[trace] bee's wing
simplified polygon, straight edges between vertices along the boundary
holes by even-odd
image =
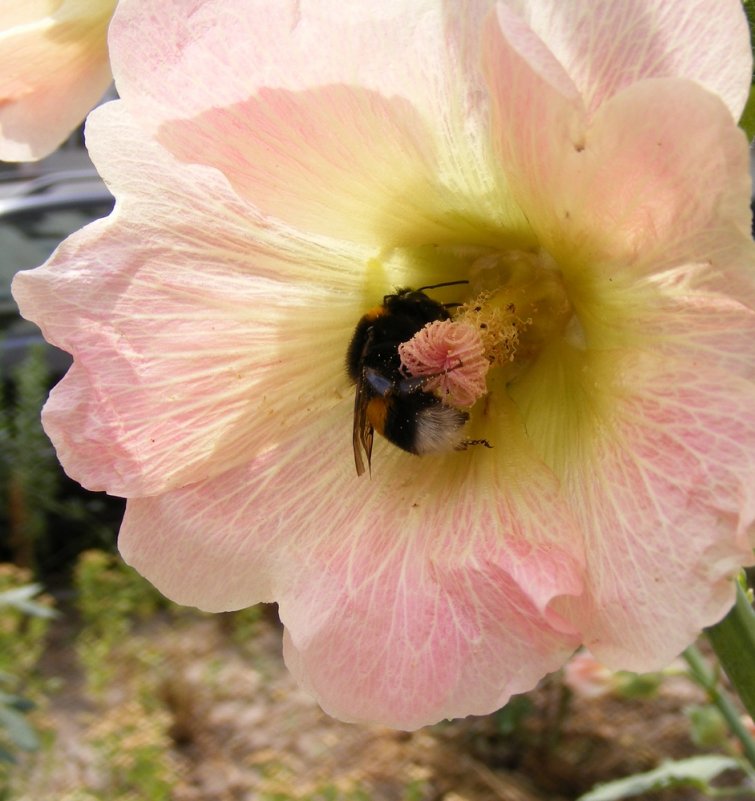
[[[374,430],[367,417],[367,408],[370,396],[367,390],[367,384],[363,371],[357,380],[355,396],[353,431],[353,446],[357,475],[360,476],[365,472],[365,468],[362,451],[366,454],[368,468],[370,467]]]

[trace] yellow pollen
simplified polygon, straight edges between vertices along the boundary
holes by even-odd
[[[487,290],[482,292],[472,301],[466,303],[459,307],[454,317],[455,321],[470,324],[478,330],[483,344],[484,354],[491,366],[500,366],[513,361],[519,344],[520,331],[532,322],[518,317],[515,303],[509,303],[503,307],[491,302],[493,294]]]

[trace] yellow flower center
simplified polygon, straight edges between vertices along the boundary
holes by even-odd
[[[488,440],[496,447],[507,448],[514,437],[534,450],[558,475],[565,475],[577,454],[585,457],[597,434],[603,431],[621,384],[616,373],[616,348],[623,349],[632,330],[626,324],[636,292],[621,292],[618,283],[602,270],[580,269],[586,253],[559,252],[556,259],[529,237],[498,247],[453,244],[398,248],[384,262],[376,259],[367,281],[391,286],[390,267],[401,264],[404,284],[417,287],[443,282],[467,280],[470,284],[426,290],[437,301],[456,305],[452,319],[484,326],[485,353],[491,365],[486,377],[487,391],[471,408],[466,436]],[[381,291],[368,290],[373,298]]]
[[[476,298],[460,307],[457,318],[475,324],[481,331],[490,363],[501,370],[502,378],[507,384],[515,380],[538,356],[543,347],[556,336],[563,335],[574,316],[560,273],[548,255],[516,251],[487,254],[475,260],[470,266],[469,277],[471,292]]]

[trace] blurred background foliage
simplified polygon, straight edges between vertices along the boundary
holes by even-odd
[[[749,98],[739,124],[745,131],[751,143],[755,137],[755,93],[752,88],[755,87],[755,68],[753,74],[753,83],[751,87]],[[755,42],[755,0],[743,0],[744,9],[748,19],[750,28],[751,42]]]
[[[0,558],[31,570],[37,579],[53,582],[70,572],[80,552],[94,546],[113,551],[124,504],[123,500],[84,491],[63,473],[51,444],[41,427],[40,412],[53,382],[47,366],[46,345],[32,345],[22,362],[0,378],[0,530],[8,533],[0,542]]]

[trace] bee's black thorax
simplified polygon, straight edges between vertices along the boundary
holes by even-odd
[[[395,375],[397,381],[400,377],[400,358],[398,352],[399,345],[409,340],[428,323],[449,318],[449,314],[443,305],[433,300],[422,292],[402,288],[396,294],[384,296],[383,305],[364,315],[356,326],[347,354],[347,369],[350,377],[356,381],[364,368],[370,367],[385,374]]]

